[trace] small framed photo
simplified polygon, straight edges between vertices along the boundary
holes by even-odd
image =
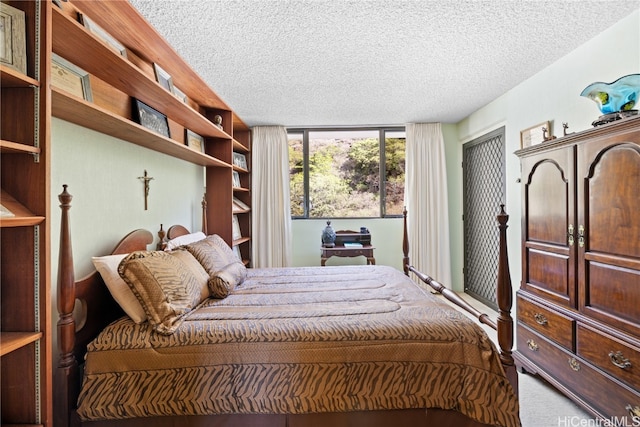
[[[232,224],[232,237],[234,240],[241,239],[242,237],[239,222],[237,215],[233,215]]]
[[[0,218],[6,218],[15,217],[15,214],[12,212],[6,207],[1,204],[0,205]]]
[[[157,82],[168,91],[173,93],[173,84],[172,77],[165,70],[161,68],[158,64],[154,63],[153,65],[156,79]]]
[[[167,117],[161,113],[144,103],[134,98],[133,101],[133,117],[140,125],[161,135],[168,138],[170,137],[170,132]]]
[[[116,39],[108,33],[108,32],[98,25],[92,20],[82,13],[78,12],[78,19],[81,24],[91,32],[94,34],[122,56],[127,57],[126,48]]]
[[[545,141],[545,134],[548,134],[550,130],[550,123],[551,122],[547,121],[523,130],[520,132],[521,138],[521,148],[525,148],[531,146],[539,144]]]
[[[236,171],[232,171],[233,177],[232,175],[233,181],[233,187],[236,188],[241,188],[241,185],[239,173]]]
[[[247,168],[246,158],[243,154],[239,153],[233,152],[233,163],[234,165],[246,170]]]
[[[234,246],[233,247],[233,252],[237,258],[241,261],[242,261],[242,259],[239,247],[236,245]]]
[[[250,210],[250,207],[239,199],[235,197],[233,197],[233,204],[239,207],[239,209],[246,210]]]
[[[27,74],[26,45],[25,16],[25,12],[2,2],[0,5],[0,62],[9,67],[24,74]]]
[[[187,129],[185,131],[185,144],[189,147],[197,151],[204,152],[204,138],[201,136]]]
[[[179,89],[174,85],[172,87],[172,93],[179,99],[184,103],[188,102],[187,101],[187,97],[186,94]]]
[[[92,102],[92,94],[90,85],[89,74],[85,71],[53,52],[51,67],[51,81],[52,85],[73,95],[88,101]]]

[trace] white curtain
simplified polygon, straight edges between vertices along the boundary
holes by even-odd
[[[285,267],[292,264],[292,241],[290,203],[289,180],[288,141],[286,129],[281,126],[261,126],[252,128],[252,261],[253,267],[259,268],[266,267]]]
[[[415,267],[447,287],[451,287],[451,274],[447,186],[444,142],[440,123],[429,123],[425,124],[406,124],[406,155],[405,202],[408,214],[407,219],[410,263]]]

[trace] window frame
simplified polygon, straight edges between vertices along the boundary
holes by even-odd
[[[303,215],[299,216],[290,215],[293,220],[304,219],[319,220],[330,219],[353,219],[400,218],[403,214],[395,214],[387,215],[386,210],[386,179],[380,179],[379,200],[379,216],[367,217],[354,216],[340,217],[309,217],[310,207],[309,196],[310,192],[309,175],[309,133],[315,132],[366,131],[378,131],[379,153],[379,177],[385,177],[386,171],[386,132],[405,132],[405,143],[406,141],[406,128],[403,126],[395,126],[369,127],[366,126],[362,127],[295,127],[287,128],[287,136],[297,134],[302,136],[303,152]],[[405,165],[406,163],[406,150],[405,152]]]

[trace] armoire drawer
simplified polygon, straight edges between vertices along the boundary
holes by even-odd
[[[605,418],[624,417],[631,422],[630,411],[640,410],[640,392],[634,390],[630,387],[624,386],[588,363],[583,359],[547,340],[527,327],[519,326],[517,333],[517,344],[519,352],[539,368],[538,372],[548,380],[560,382],[569,390],[586,402]]]
[[[577,329],[577,342],[576,349],[577,355],[612,375],[614,377],[628,384],[636,390],[640,390],[640,350],[617,340],[611,338],[583,325],[578,322]]]
[[[568,350],[573,350],[574,336],[574,320],[568,317],[553,311],[538,304],[530,300],[518,296],[517,301],[517,317],[518,321],[523,323],[551,340],[557,343]]]

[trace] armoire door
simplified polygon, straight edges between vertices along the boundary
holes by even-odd
[[[578,146],[578,233],[577,237],[579,268],[579,308],[583,313],[636,336],[640,336],[640,242],[640,131],[607,138]]]
[[[523,201],[522,220],[523,245],[522,249],[523,263],[523,278],[521,288],[565,306],[575,308],[577,304],[576,297],[575,265],[576,253],[574,246],[576,239],[577,228],[575,220],[575,191],[574,182],[575,147],[567,147],[524,158],[522,162]]]

